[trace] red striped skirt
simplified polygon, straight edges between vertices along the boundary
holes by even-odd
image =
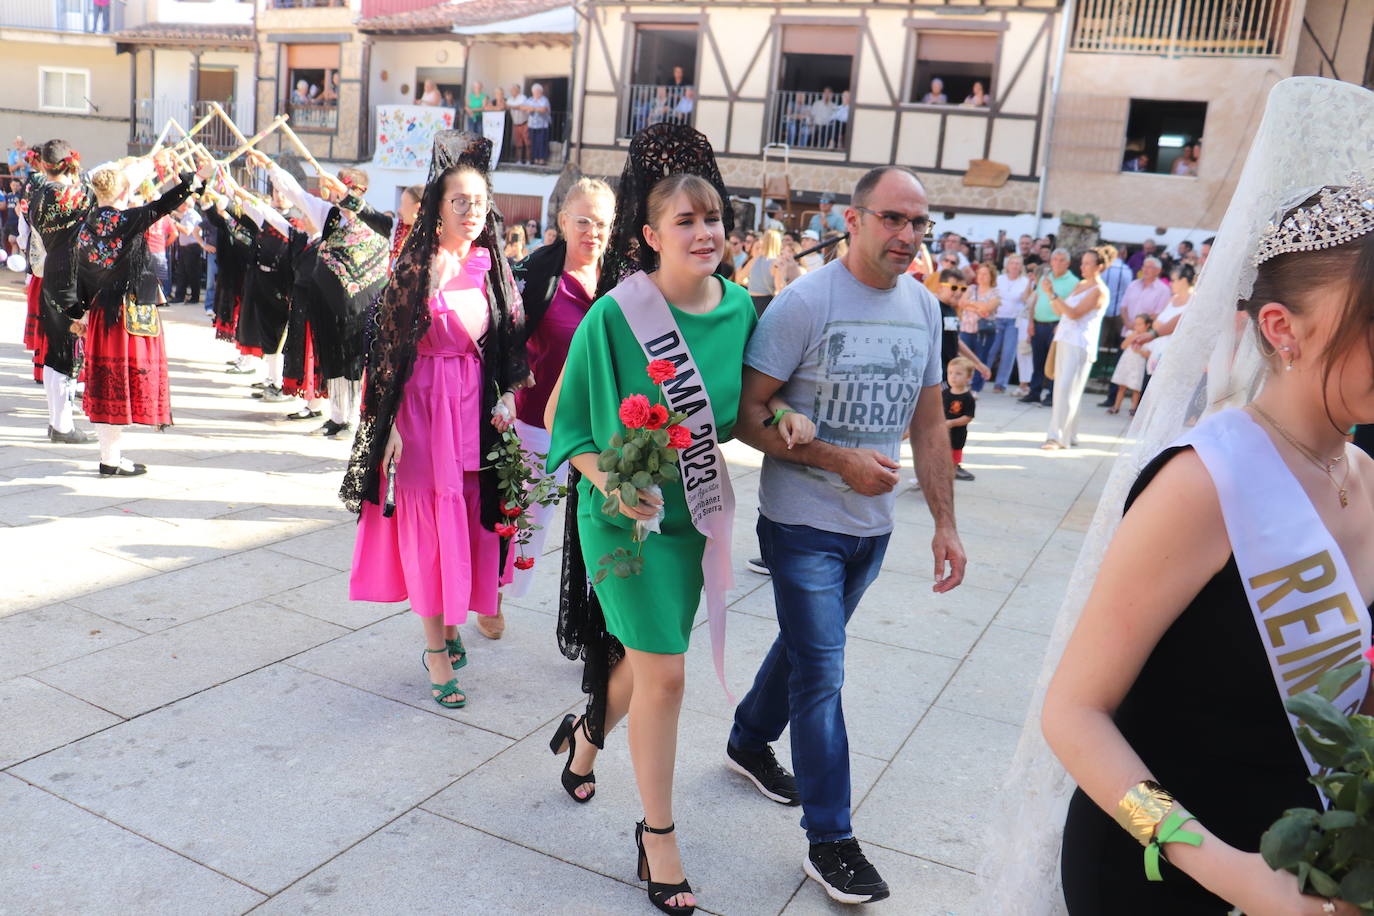
[[[104,306],[98,304],[89,311],[82,376],[86,386],[83,402],[84,411],[91,422],[121,425],[133,423],[155,426],[172,424],[167,363],[163,336],[145,337],[127,334],[121,321],[106,322]]]

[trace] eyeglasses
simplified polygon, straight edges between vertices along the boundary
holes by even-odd
[[[940,285],[948,288],[956,292],[960,292],[966,290],[968,287],[964,284],[959,284],[943,282]]]
[[[610,223],[604,221],[594,220],[583,216],[573,217],[573,223],[577,231],[585,233],[594,230],[600,233],[606,233],[609,229]]]
[[[889,211],[881,212],[857,205],[854,209],[878,217],[884,228],[893,233],[901,232],[907,225],[911,225],[917,238],[922,238],[932,234],[936,223],[932,220],[925,216],[908,217],[900,213]]]
[[[458,216],[466,215],[471,212],[481,215],[488,213],[491,208],[491,202],[483,198],[471,198],[464,196],[458,196],[448,199],[451,210]]]

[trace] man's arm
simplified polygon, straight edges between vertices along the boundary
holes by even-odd
[[[948,592],[963,581],[966,563],[966,556],[956,529],[953,502],[953,466],[940,386],[933,385],[922,388],[909,429],[914,465],[920,487],[936,525],[932,546],[935,562],[933,591]]]
[[[803,445],[795,445],[789,449],[776,425],[763,425],[772,416],[767,404],[784,382],[747,366],[744,370],[740,406],[733,433],[736,438],[772,457],[837,473],[857,492],[869,496],[890,492],[899,480],[895,470],[900,466],[875,450],[840,447],[818,439]],[[937,389],[936,398],[943,427],[943,410]]]

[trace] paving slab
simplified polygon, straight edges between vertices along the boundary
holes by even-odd
[[[427,672],[419,665],[424,643],[421,620],[412,613],[398,614],[294,658],[291,664],[324,676],[333,677],[382,696],[511,738],[522,738],[543,725],[580,696],[581,667],[566,660],[557,648],[552,618],[542,614],[510,615],[504,638],[491,641],[480,635],[471,619],[459,629],[468,653],[468,663],[456,675],[469,700],[462,710],[445,710],[433,702]]]
[[[29,677],[20,677],[0,682],[0,720],[5,726],[0,732],[0,769],[45,752],[120,722],[121,718]]]
[[[687,709],[682,712],[674,788],[675,814],[686,872],[704,909],[718,914],[777,914],[803,880],[800,862],[808,846],[799,825],[800,811],[764,799],[745,779],[726,769],[721,759],[730,723]],[[567,797],[557,779],[564,762],[550,754],[547,742],[557,721],[551,723],[422,805],[424,809],[619,880],[634,881],[635,856],[633,826],[642,814],[623,727],[611,733],[596,764],[597,796],[583,806]],[[874,783],[884,764],[876,759],[854,756],[853,781],[857,799]],[[786,740],[777,746],[780,759],[790,759]]]
[[[972,651],[937,702],[939,706],[994,719],[1017,727],[1024,721],[1033,689],[1040,673],[1041,663],[1048,641],[1046,636],[992,624]]]
[[[444,913],[523,914],[557,911],[595,916],[636,912],[649,909],[642,890],[423,811],[415,811],[392,823],[296,883],[255,912],[265,914],[410,913],[438,914]],[[455,864],[436,869],[436,858]]]
[[[0,618],[21,610],[44,606],[81,597],[93,591],[135,582],[147,577],[150,569],[142,564],[110,555],[92,546],[65,544],[47,537],[41,524],[16,526],[24,533],[9,536],[17,539],[18,549],[5,557],[2,569],[6,589],[0,592]]]
[[[1000,785],[1020,733],[1019,727],[938,707],[932,708],[874,787],[863,799],[855,814],[855,831],[860,837],[886,847],[973,873],[981,863],[982,843],[992,813],[988,803],[999,796]]]
[[[0,616],[0,680],[4,680],[75,658],[142,636],[141,632],[121,625],[66,603],[59,603]]]
[[[261,891],[272,894],[392,820],[508,746],[507,740],[285,665],[276,664],[16,766],[10,772],[118,824]],[[78,849],[68,849],[65,861],[81,862]]]
[[[345,635],[347,629],[264,602],[255,602],[220,612],[36,672],[33,677],[124,717],[130,718]],[[139,672],[136,678],[129,677],[129,672]]]
[[[264,899],[264,895],[14,777],[0,773],[0,808],[5,814],[5,828],[0,835],[0,916],[51,916],[96,910],[106,913],[155,913],[170,916],[213,916],[243,913]]]
[[[267,549],[255,549],[74,598],[71,602],[79,607],[148,632],[160,630],[327,577],[333,572],[330,568],[283,555]]]
[[[351,600],[348,595],[349,572],[339,572],[309,584],[272,595],[266,600],[275,605],[352,629],[359,629],[408,610],[408,603],[382,603]]]

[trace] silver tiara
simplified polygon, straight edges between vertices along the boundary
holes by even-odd
[[[1350,186],[1336,189],[1326,188],[1321,189],[1319,202],[1310,207],[1298,208],[1280,221],[1270,221],[1263,230],[1252,263],[1256,266],[1283,253],[1317,250],[1341,245],[1374,230],[1374,185],[1359,174],[1353,176]]]

